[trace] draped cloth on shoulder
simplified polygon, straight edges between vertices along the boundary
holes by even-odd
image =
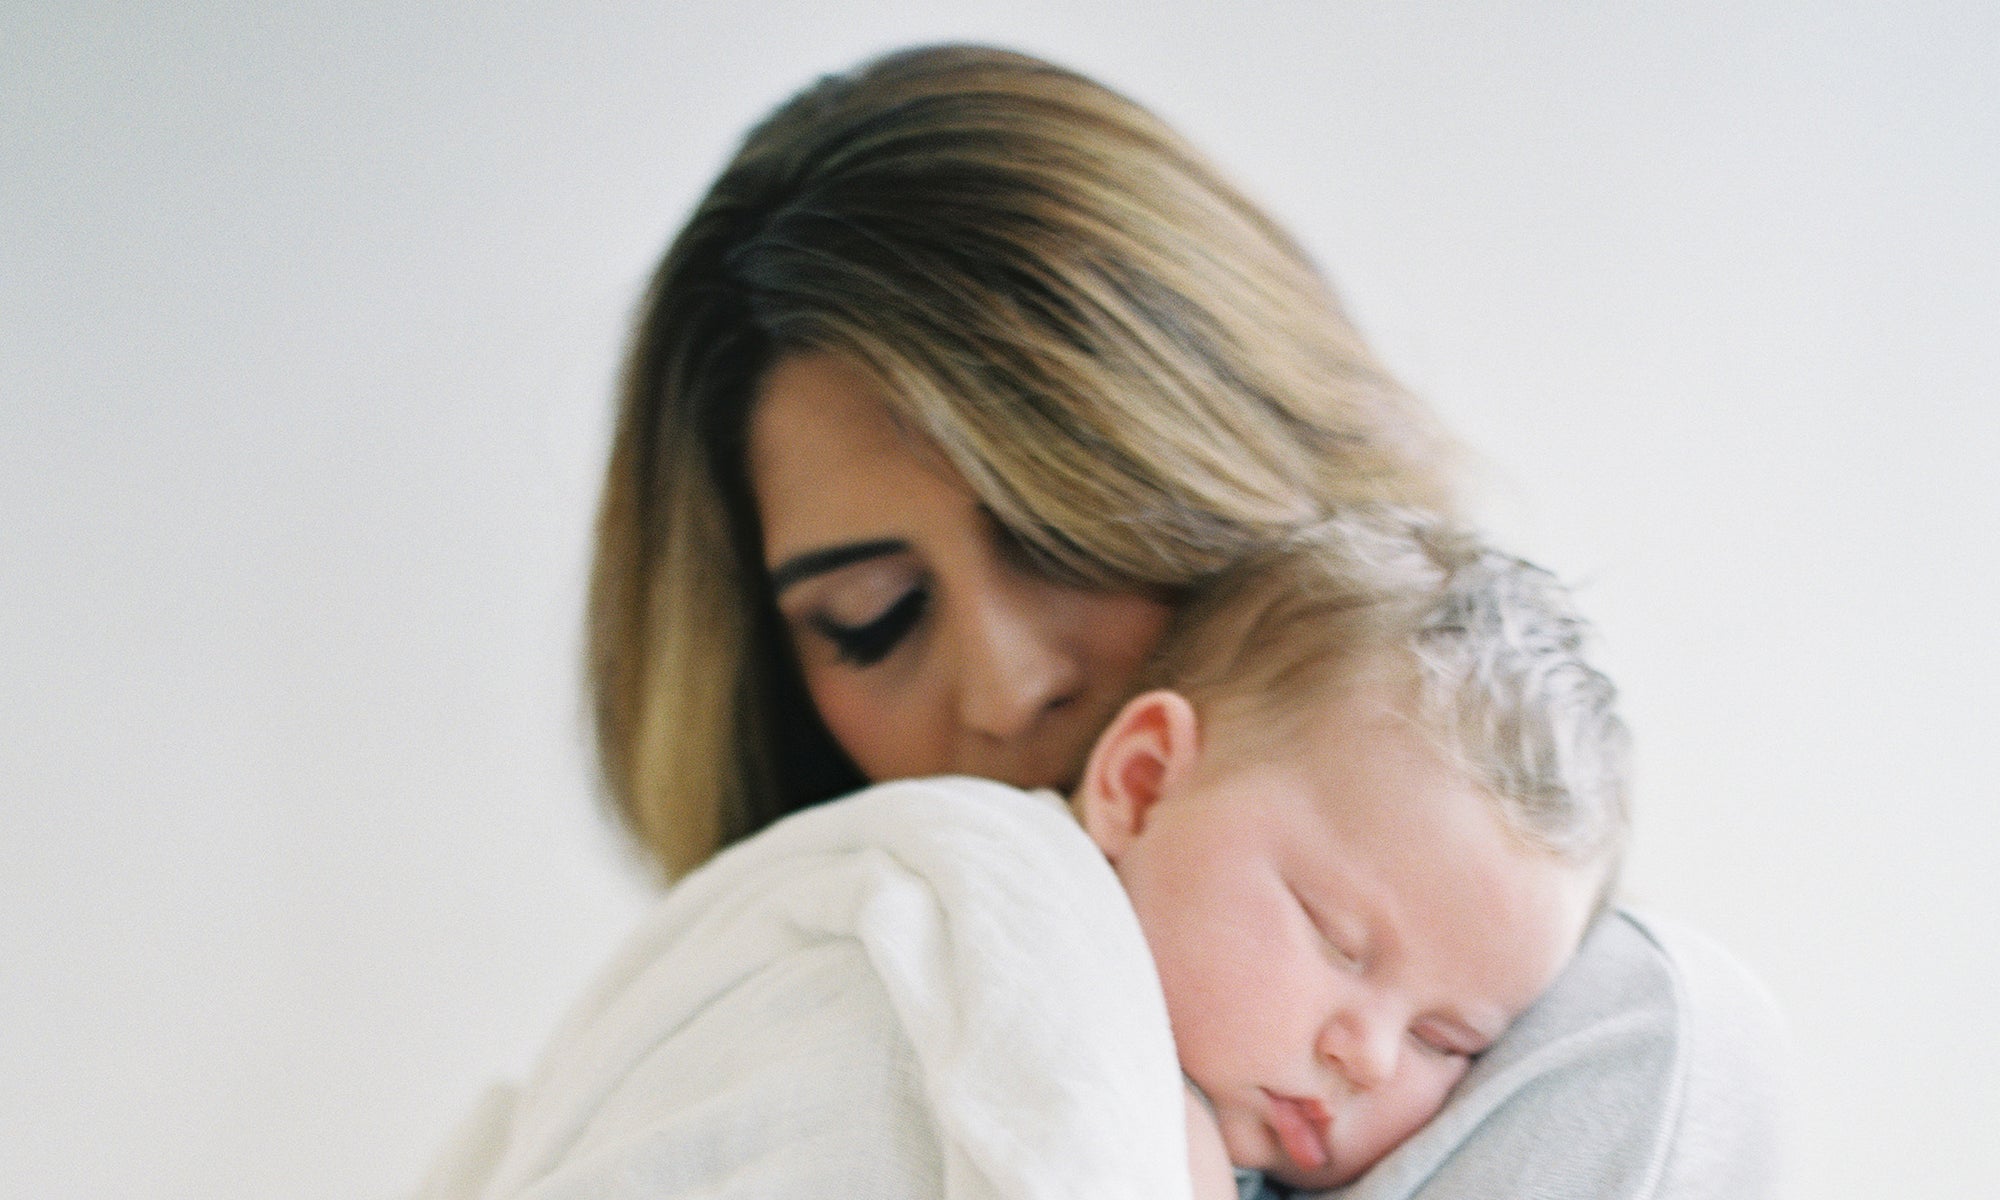
[[[495,1091],[463,1127],[420,1194],[426,1200],[671,1200],[676,1197],[854,1198],[1115,1197],[1179,1200],[1189,1194],[1181,1081],[1157,979],[1141,932],[1114,874],[1056,797],[969,778],[895,782],[797,814],[727,851],[671,889],[564,1024],[525,1086]]]

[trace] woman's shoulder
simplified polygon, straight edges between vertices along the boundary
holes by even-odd
[[[1355,1200],[1443,1200],[1525,1192],[1539,1196],[1669,1200],[1764,1196],[1774,1192],[1782,1133],[1785,1027],[1767,991],[1744,966],[1713,940],[1677,922],[1620,909],[1598,920],[1569,968],[1550,990],[1473,1069],[1442,1114],[1345,1195]]]
[[[1482,1074],[1510,1069],[1510,1065],[1564,1043],[1607,1036],[1612,1029],[1647,1029],[1650,1037],[1674,1048],[1674,1061],[1684,1066],[1721,1048],[1723,1040],[1746,1036],[1781,1047],[1785,1039],[1782,1022],[1768,991],[1743,964],[1713,939],[1684,923],[1622,907],[1604,914],[1593,926],[1568,970],[1506,1038],[1507,1044],[1481,1062]]]

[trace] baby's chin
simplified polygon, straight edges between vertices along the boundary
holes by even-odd
[[[1326,1166],[1314,1171],[1305,1171],[1287,1160],[1263,1172],[1294,1190],[1312,1192],[1343,1186],[1356,1180],[1385,1155],[1379,1154],[1372,1159],[1357,1163],[1337,1159]]]
[[[1423,1128],[1423,1123],[1382,1146],[1362,1148],[1341,1144],[1338,1115],[1336,1115],[1333,1142],[1329,1149],[1333,1157],[1325,1166],[1311,1170],[1304,1169],[1284,1155],[1280,1147],[1273,1155],[1274,1165],[1263,1172],[1294,1190],[1310,1192],[1345,1186],[1359,1179]]]

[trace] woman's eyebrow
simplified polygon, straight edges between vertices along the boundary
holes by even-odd
[[[909,549],[908,543],[899,539],[876,539],[811,550],[793,556],[770,570],[769,579],[773,594],[777,595],[803,580],[833,571],[859,561],[905,552]]]

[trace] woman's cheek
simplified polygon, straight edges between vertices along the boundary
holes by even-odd
[[[884,682],[864,678],[864,670],[835,664],[822,671],[818,679],[808,678],[808,690],[825,726],[867,780],[875,782],[937,774],[948,768],[949,747],[941,743],[934,721],[926,720],[917,698]]]
[[[1088,626],[1102,639],[1097,653],[1091,656],[1100,665],[1129,679],[1148,661],[1164,636],[1172,611],[1165,603],[1143,595],[1111,595],[1096,597],[1085,616]]]

